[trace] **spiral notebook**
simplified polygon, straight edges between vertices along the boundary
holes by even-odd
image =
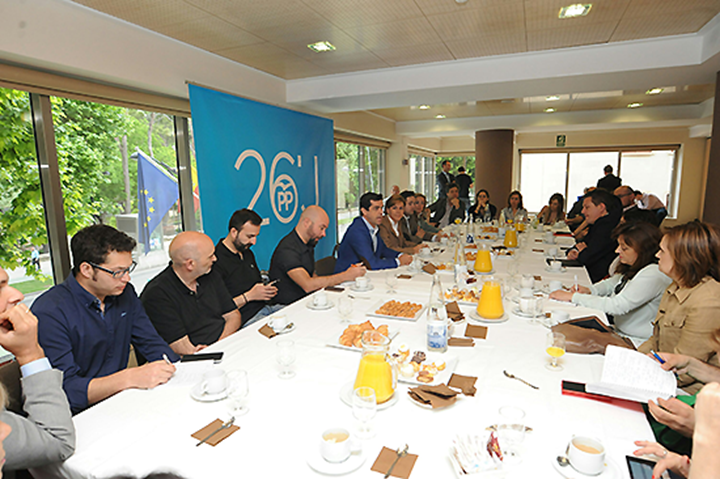
[[[633,350],[610,345],[606,349],[602,374],[600,383],[587,383],[586,392],[646,403],[650,400],[655,400],[659,397],[665,399],[676,395],[677,387],[676,377],[672,372],[663,370],[658,362],[642,353]]]

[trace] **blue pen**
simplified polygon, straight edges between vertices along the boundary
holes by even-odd
[[[665,364],[666,361],[661,358],[654,350],[650,350],[651,353],[660,364]]]

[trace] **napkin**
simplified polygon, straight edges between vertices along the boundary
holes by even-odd
[[[229,427],[216,433],[208,439],[205,443],[215,447],[218,444],[235,432],[241,428],[235,425]],[[216,420],[191,435],[191,436],[199,441],[201,441],[214,431],[221,427],[224,422],[217,418]]]
[[[336,286],[329,286],[325,288],[326,291],[337,292],[343,292],[344,290],[344,288]]]
[[[432,275],[433,274],[437,271],[437,269],[432,263],[428,263],[422,267],[422,270]]]
[[[537,249],[533,248],[532,251],[532,252],[543,253],[544,253],[544,250],[542,249]]]
[[[446,304],[446,311],[450,319],[455,322],[463,320],[465,318],[464,315],[460,309],[457,301]]]
[[[534,280],[537,281],[542,281],[542,276],[538,275],[534,275]]]
[[[412,275],[406,274],[401,274],[397,276],[399,280],[400,279],[412,279]]]
[[[397,451],[384,446],[370,470],[384,474],[386,474],[397,457],[398,456]],[[392,476],[404,479],[409,478],[418,456],[413,454],[407,454],[407,455],[399,459],[393,468],[391,475]]]
[[[269,339],[270,339],[276,336],[278,334],[267,324],[263,325],[258,331]]]
[[[431,405],[433,409],[441,408],[449,406],[455,402],[458,393],[444,384],[433,386],[421,386],[409,389],[408,394],[416,401],[426,405]]]
[[[475,345],[473,338],[466,338],[452,337],[448,339],[448,346],[465,347],[471,347]]]
[[[450,378],[448,382],[448,386],[454,388],[460,389],[464,395],[469,396],[474,396],[476,389],[474,385],[477,380],[477,377],[466,376],[460,375],[453,373]]]
[[[465,337],[472,338],[486,339],[488,328],[484,326],[475,325],[467,324],[465,332]]]

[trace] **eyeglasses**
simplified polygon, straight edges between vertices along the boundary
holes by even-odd
[[[120,270],[114,271],[91,262],[87,262],[94,268],[103,271],[111,275],[115,279],[121,278],[125,275],[133,272],[137,266],[137,264],[134,260],[131,265],[128,267]]]

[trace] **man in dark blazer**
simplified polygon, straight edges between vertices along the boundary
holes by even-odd
[[[441,199],[447,197],[448,189],[450,184],[454,183],[455,179],[454,175],[450,173],[451,166],[451,162],[448,160],[444,160],[441,165],[442,171],[437,174],[437,178],[438,198]]]
[[[604,177],[598,180],[597,184],[597,188],[602,188],[608,192],[613,193],[616,188],[620,187],[622,183],[621,179],[613,174],[613,168],[610,164],[604,167]]]
[[[409,264],[412,260],[412,255],[402,254],[387,247],[378,234],[378,226],[382,219],[383,198],[379,194],[367,192],[360,199],[360,216],[356,218],[347,230],[340,244],[335,269],[336,273],[344,271],[354,264],[362,263],[371,270],[387,269]]]
[[[609,266],[616,257],[617,241],[612,237],[612,232],[619,222],[622,212],[622,208],[618,198],[601,189],[597,189],[588,193],[583,200],[583,214],[590,225],[588,232],[583,241],[576,244],[567,254],[567,258],[571,260],[577,260],[584,265],[593,284],[608,276]]]
[[[459,192],[458,186],[454,183],[448,186],[447,197],[438,199],[436,202],[429,206],[432,215],[430,222],[442,228],[454,223],[456,219],[464,220],[465,216],[465,211],[458,198]]]

